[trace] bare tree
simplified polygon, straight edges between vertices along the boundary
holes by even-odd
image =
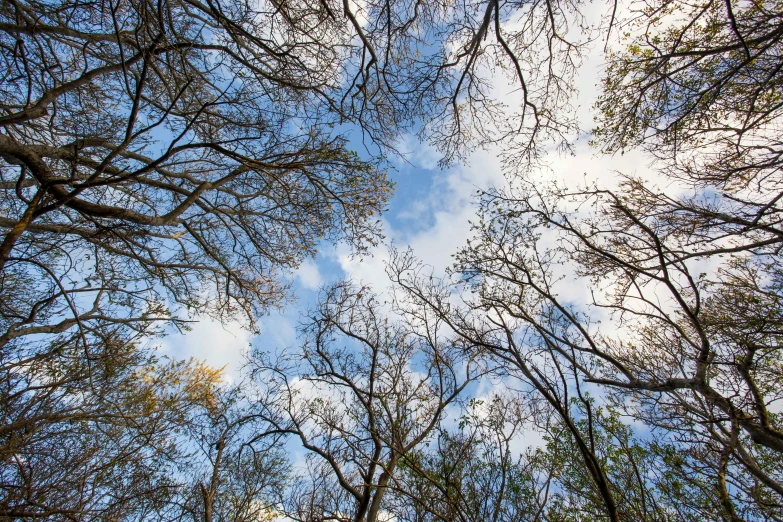
[[[267,386],[280,389],[276,415],[277,431],[291,434],[312,456],[310,485],[301,483],[287,515],[298,520],[347,520],[375,522],[383,519],[387,494],[396,486],[398,468],[409,453],[430,439],[449,405],[456,404],[467,386],[484,372],[474,356],[463,356],[459,348],[450,345],[436,324],[424,335],[417,334],[403,323],[393,322],[382,314],[382,305],[369,289],[340,283],[326,290],[318,307],[303,326],[304,342],[300,351],[290,354],[273,366],[258,358],[255,364],[259,376],[263,375]]]
[[[360,249],[379,238],[373,216],[382,210],[391,188],[384,174],[346,149],[346,141],[328,127],[336,122],[323,98],[339,81],[340,40],[348,34],[335,24],[323,24],[319,9],[290,4],[284,10],[269,4],[128,1],[87,3],[69,2],[5,2],[0,9],[0,224],[0,367],[5,446],[3,504],[7,516],[79,517],[115,506],[119,518],[130,498],[142,499],[128,510],[158,509],[148,497],[163,498],[179,481],[169,481],[167,459],[177,460],[170,415],[132,402],[135,372],[146,365],[150,353],[137,345],[160,333],[165,322],[182,329],[178,313],[252,319],[285,297],[281,273],[298,265],[322,239],[344,239]]]
[[[612,520],[620,520],[616,496],[592,439],[592,405],[580,384],[582,362],[568,344],[569,334],[563,331],[564,319],[554,310],[545,307],[546,303],[534,292],[519,292],[512,274],[499,274],[498,279],[487,277],[491,272],[482,271],[480,281],[487,283],[463,294],[455,293],[454,285],[434,277],[430,268],[422,264],[409,252],[392,251],[392,260],[388,268],[388,274],[399,290],[396,306],[425,324],[433,320],[444,322],[472,352],[488,354],[506,378],[523,384],[527,401],[541,404],[537,421],[541,425],[547,425],[549,415],[555,416],[569,432],[603,502],[606,515]],[[536,272],[537,282],[545,288],[550,284],[551,272]],[[583,431],[578,426],[580,407],[587,411],[588,429]],[[479,276],[458,264],[465,272],[457,287]],[[543,269],[545,260],[533,258],[531,262]],[[501,248],[510,246],[504,237]],[[461,255],[467,255],[474,251],[468,248]],[[546,336],[549,328],[555,333]]]
[[[12,337],[41,320],[46,309],[72,309],[72,321],[48,326],[57,330],[97,320],[100,309],[80,308],[92,296],[118,295],[114,299],[147,314],[156,293],[197,310],[219,314],[254,313],[281,299],[277,269],[295,267],[322,237],[343,237],[358,246],[377,237],[370,216],[383,208],[389,188],[384,176],[346,150],[344,138],[331,136],[314,94],[337,73],[327,64],[336,59],[331,44],[311,41],[318,36],[317,12],[296,13],[299,25],[286,27],[285,17],[236,5],[221,7],[188,2],[50,5],[33,2],[5,4],[2,25],[4,71],[0,150],[5,164],[2,171],[5,238],[0,249],[5,294],[18,278],[34,278],[24,282],[47,290],[27,297],[29,302],[3,304]]]
[[[259,437],[258,433],[270,429],[268,425],[258,413],[252,401],[266,401],[261,397],[250,397],[244,392],[248,387],[244,382],[216,389],[210,404],[185,418],[181,423],[182,431],[178,444],[190,451],[189,458],[181,463],[181,482],[176,496],[169,500],[166,515],[169,519],[188,518],[202,522],[229,520],[240,522],[256,522],[264,520],[273,520],[276,516],[289,480],[289,463],[281,445],[283,434],[276,433],[268,437]]]
[[[448,322],[457,333],[502,361],[508,373],[538,392],[564,422],[611,520],[626,518],[619,487],[594,450],[593,429],[579,430],[582,410],[590,427],[594,416],[585,390],[591,390],[675,443],[693,473],[680,475],[696,491],[713,488],[725,519],[780,519],[782,503],[780,400],[780,178],[780,6],[776,3],[688,2],[633,2],[626,13],[616,13],[625,47],[610,53],[594,142],[610,153],[641,146],[655,158],[652,167],[669,185],[665,192],[631,176],[622,177],[619,189],[609,190],[598,184],[579,187],[543,183],[515,168],[508,169],[510,188],[484,192],[479,199],[481,221],[475,227],[476,237],[458,255],[454,270],[458,280],[438,284],[403,257],[392,264],[391,275],[403,289],[402,309],[419,309]],[[583,301],[573,285],[586,285],[589,297]]]
[[[257,434],[268,426],[252,410],[238,387],[225,384],[222,372],[195,361],[157,361],[136,346],[114,343],[87,371],[81,357],[73,357],[74,367],[67,367],[64,361],[38,360],[23,374],[30,382],[17,375],[7,381],[1,410],[4,416],[0,452],[3,465],[0,472],[0,516],[17,519],[82,520],[197,520],[203,522],[218,520],[257,521],[274,513],[288,478],[288,464],[274,437],[259,439]]]
[[[443,165],[465,157],[474,146],[502,142],[511,165],[526,167],[537,162],[546,146],[553,144],[569,150],[571,137],[579,131],[570,102],[575,91],[574,74],[592,37],[582,12],[586,4],[578,0],[446,2],[390,2],[386,0],[371,0],[363,3],[367,23],[356,29],[363,43],[360,65],[349,77],[350,83],[342,105],[344,112],[358,111],[371,118],[388,117],[396,126],[403,126],[412,118],[422,139],[427,139],[443,153]],[[507,83],[511,94],[505,95],[503,82]]]
[[[541,477],[523,459],[514,446],[530,425],[532,412],[513,394],[491,395],[483,399],[472,399],[465,405],[458,423],[452,427],[440,426],[435,443],[412,452],[405,457],[400,486],[395,492],[394,514],[398,520],[415,521],[457,521],[464,522],[482,520],[500,521],[533,520],[541,514],[548,500],[548,486],[557,469],[553,467]],[[534,483],[534,475],[541,480],[542,484]]]
[[[17,458],[20,448],[40,448],[51,432],[80,438],[79,451],[48,460],[61,466],[51,477],[83,476],[73,471],[104,442],[114,471],[128,466],[123,439],[143,429],[148,444],[134,463],[144,481],[164,480],[166,465],[142,456],[174,429],[149,419],[121,427],[107,440],[102,433],[112,415],[131,423],[127,397],[114,397],[149,360],[136,344],[162,332],[164,322],[181,329],[188,324],[179,315],[254,318],[283,300],[287,292],[280,275],[315,253],[319,240],[347,240],[359,251],[380,238],[374,216],[383,210],[392,187],[375,162],[361,161],[334,127],[354,121],[381,148],[391,147],[397,133],[424,117],[434,122],[423,131],[444,147],[447,159],[460,156],[463,145],[488,142],[499,110],[482,75],[488,65],[500,61],[523,88],[519,131],[507,122],[497,126],[503,133],[524,135],[523,154],[535,156],[537,136],[561,137],[574,125],[557,111],[567,107],[568,79],[581,48],[568,40],[567,13],[578,14],[578,3],[460,5],[378,2],[359,7],[347,2],[203,2],[190,0],[97,2],[14,0],[0,6],[0,305],[0,371],[4,384],[2,400],[9,459],[2,465],[9,478],[5,512],[55,516],[50,507],[59,504],[65,517],[100,509],[68,496],[79,489],[67,480],[39,499],[36,478],[24,471],[36,461]],[[418,357],[443,380],[437,384],[405,374],[405,389],[390,388],[384,401],[420,400],[430,428],[396,427],[388,440],[379,438],[380,426],[368,426],[378,452],[361,472],[379,484],[352,485],[346,490],[361,497],[357,514],[376,518],[386,486],[402,453],[425,439],[445,407],[473,377],[471,363],[463,380],[448,373],[457,370],[436,344],[417,354],[421,341],[396,330],[400,347],[374,347],[395,363]],[[216,474],[227,456],[219,448],[242,422],[224,419],[202,434]],[[208,519],[218,508],[219,479],[202,481],[200,511]],[[107,480],[94,487],[91,499],[147,491]],[[507,22],[519,12],[525,14],[521,28],[512,30]],[[526,57],[533,49],[545,49],[544,61]],[[239,449],[236,463],[251,457]],[[79,425],[78,434],[62,426]]]
[[[467,386],[493,364],[538,408],[536,420],[571,451],[558,486],[573,494],[564,510],[612,520],[677,518],[678,514],[652,505],[674,482],[640,478],[613,468],[615,450],[635,468],[663,469],[700,498],[718,499],[718,512],[693,503],[684,512],[730,519],[780,520],[783,492],[780,372],[781,296],[780,243],[781,3],[649,1],[613,6],[601,39],[619,27],[621,48],[610,50],[594,143],[611,154],[639,146],[651,154],[663,179],[679,184],[665,192],[627,176],[619,188],[540,186],[529,170],[550,143],[568,150],[577,127],[571,105],[575,69],[590,38],[578,1],[506,2],[263,2],[133,1],[63,2],[11,1],[0,6],[0,229],[0,364],[6,457],[2,468],[7,516],[77,516],[87,510],[111,512],[104,502],[116,495],[116,515],[163,513],[163,508],[123,500],[176,489],[182,512],[208,520],[230,513],[257,516],[254,496],[277,487],[274,455],[264,443],[291,435],[309,452],[309,476],[297,479],[285,506],[293,518],[375,520],[405,497],[413,517],[451,519],[487,516],[488,505],[456,497],[477,486],[465,480],[451,491],[432,468],[449,467],[448,455],[420,453],[422,443],[436,439],[470,455],[472,441],[443,435],[444,409],[461,401]],[[376,163],[361,161],[335,127],[355,122],[383,152],[392,149],[396,133],[419,124],[421,135],[441,147],[446,164],[480,144],[503,143],[510,188],[482,193],[476,237],[458,256],[452,281],[435,280],[408,256],[397,256],[389,271],[399,290],[393,307],[404,319],[390,321],[370,291],[344,283],[331,288],[303,328],[303,349],[272,363],[259,356],[252,362],[267,395],[237,415],[212,410],[188,423],[210,473],[196,476],[185,494],[164,480],[165,460],[179,458],[168,442],[171,415],[130,400],[134,373],[149,363],[135,342],[157,333],[163,322],[186,328],[177,311],[252,319],[286,296],[280,275],[314,253],[320,239],[350,241],[359,251],[380,238],[374,215],[383,210],[392,187]],[[117,492],[103,474],[58,489],[41,470],[49,466],[66,479],[93,454],[114,471],[131,466],[124,447],[137,448],[136,474]],[[672,441],[637,458],[628,430],[601,416],[588,391]],[[518,91],[506,107],[493,92],[495,72],[505,73]],[[80,440],[79,451],[45,455],[45,440]],[[575,275],[592,291],[583,303],[566,287]],[[501,466],[487,464],[490,482],[513,468],[504,449]],[[137,406],[148,425],[128,424]],[[112,440],[108,453],[90,453],[102,440]],[[518,498],[546,514],[546,501]],[[88,482],[96,496],[72,496]],[[499,494],[492,517],[499,519],[505,497]],[[122,429],[108,422],[117,406]],[[423,502],[424,490],[438,495],[438,502]]]

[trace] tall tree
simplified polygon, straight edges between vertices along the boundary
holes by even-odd
[[[180,484],[171,472],[187,458],[187,450],[179,445],[177,434],[182,420],[211,405],[218,373],[200,364],[156,362],[142,357],[136,346],[127,346],[123,351],[116,348],[95,361],[90,376],[78,357],[73,368],[45,360],[29,361],[30,368],[24,375],[30,382],[17,376],[5,380],[2,406],[3,426],[0,450],[3,462],[0,489],[0,514],[5,518],[66,520],[86,517],[121,520],[148,516],[174,496]]]
[[[0,440],[0,478],[0,517],[19,520],[45,519],[50,520],[180,520],[184,518],[206,522],[222,519],[256,521],[273,513],[288,478],[288,464],[272,437],[261,439],[256,435],[267,428],[259,416],[250,411],[239,387],[226,385],[221,371],[194,360],[182,361],[155,360],[145,349],[115,340],[115,345],[92,361],[91,372],[84,366],[82,357],[70,357],[66,348],[60,361],[41,359],[30,362],[25,380],[17,376],[6,381],[0,410],[4,420]]]
[[[130,368],[145,364],[134,343],[154,333],[161,320],[184,326],[174,311],[253,318],[286,294],[279,273],[298,265],[322,238],[347,240],[360,249],[379,238],[374,218],[388,199],[390,184],[373,163],[360,161],[334,127],[354,121],[385,151],[398,132],[423,121],[420,135],[441,147],[446,162],[462,157],[476,144],[503,143],[509,188],[482,193],[475,239],[456,257],[456,280],[440,283],[403,255],[391,264],[403,323],[387,322],[367,292],[346,284],[332,288],[305,328],[303,351],[275,366],[257,359],[271,387],[256,412],[227,415],[209,411],[189,424],[214,474],[197,477],[183,506],[206,520],[222,510],[256,516],[248,496],[233,496],[249,512],[217,498],[222,487],[263,488],[266,462],[241,449],[277,435],[294,435],[311,453],[310,479],[297,481],[288,512],[301,519],[327,517],[375,520],[404,487],[431,488],[448,507],[418,504],[417,515],[483,513],[481,505],[453,498],[433,469],[406,485],[397,479],[410,471],[419,444],[434,437],[446,406],[455,402],[481,365],[499,365],[504,378],[522,387],[551,427],[551,450],[567,460],[541,458],[562,470],[563,511],[613,519],[678,517],[646,503],[658,483],[618,471],[616,461],[667,470],[695,494],[718,499],[717,511],[702,512],[732,520],[781,518],[783,431],[780,420],[781,231],[780,142],[783,17],[780,2],[654,0],[612,5],[600,35],[609,50],[593,143],[609,154],[638,147],[650,153],[667,191],[626,176],[619,187],[542,185],[530,168],[552,142],[567,150],[578,127],[573,116],[574,71],[589,41],[580,1],[504,2],[293,2],[97,1],[92,3],[12,1],[0,6],[0,159],[0,228],[0,356],[9,451],[3,471],[22,485],[34,460],[21,459],[17,449],[83,410],[91,427]],[[673,442],[672,446],[616,451],[639,446],[616,420],[602,417],[586,390]],[[85,431],[79,454],[57,457],[67,477],[104,431]],[[506,106],[495,97],[495,72],[505,72],[518,90]],[[46,504],[49,493],[9,496],[8,509]],[[575,274],[591,291],[582,302],[568,284]],[[437,470],[453,465],[441,454],[419,465]],[[456,451],[476,449],[454,437],[441,439]],[[258,421],[258,440],[244,439],[244,427]],[[512,468],[487,466],[490,478]],[[257,471],[231,473],[242,462]],[[474,488],[465,480],[454,492]]]
[[[363,44],[360,52],[361,64],[349,78],[349,90],[342,106],[344,113],[359,110],[371,118],[383,117],[397,126],[409,126],[412,118],[421,139],[427,139],[443,153],[442,164],[465,158],[475,146],[502,143],[509,163],[521,167],[534,166],[552,144],[564,150],[570,149],[572,138],[579,130],[571,103],[575,91],[575,73],[592,39],[583,11],[588,4],[580,0],[502,1],[454,2],[442,0],[433,2],[370,0],[363,2],[366,21],[357,31]]]
[[[302,521],[331,519],[376,522],[383,520],[389,497],[397,486],[398,469],[408,454],[429,441],[445,414],[446,408],[457,403],[468,385],[485,372],[475,356],[463,356],[459,349],[443,337],[436,324],[426,335],[419,335],[403,322],[392,321],[383,314],[383,305],[369,289],[339,283],[326,290],[317,308],[303,325],[304,342],[301,348],[271,365],[260,353],[254,364],[265,385],[277,390],[278,400],[267,407],[268,417],[277,427],[271,431],[291,434],[310,455],[311,476],[301,481],[288,501],[287,516]]]
[[[266,4],[253,9],[239,2],[217,6],[186,2],[63,3],[7,2],[0,12],[4,78],[0,108],[4,240],[0,246],[5,341],[28,333],[61,332],[78,326],[84,333],[98,321],[138,321],[140,316],[166,316],[160,305],[166,300],[215,315],[254,314],[281,300],[280,270],[297,266],[321,238],[344,239],[359,247],[378,238],[372,215],[382,210],[391,189],[384,175],[346,149],[346,140],[329,132],[335,121],[317,94],[337,82],[339,38],[328,24],[321,24],[318,10],[293,5],[283,11]],[[111,306],[124,309],[106,313]]]
[[[506,521],[606,520],[603,502],[585,466],[569,427],[554,417],[550,425],[539,425],[540,446],[519,439],[520,430],[531,430],[530,413],[540,417],[540,412],[524,412],[521,417],[517,398],[494,395],[484,400],[474,400],[457,427],[441,432],[436,448],[427,448],[407,458],[406,494],[413,494],[396,514],[398,520],[468,521],[481,520]],[[594,443],[615,489],[623,519],[644,521],[703,520],[720,520],[723,516],[717,492],[701,472],[688,476],[704,464],[698,455],[678,452],[678,446],[665,440],[653,440],[635,437],[616,412],[595,406],[592,423],[586,415],[578,422],[579,430],[592,430]],[[511,442],[519,446],[515,451],[511,449]]]
[[[347,149],[346,139],[331,129],[340,117],[330,112],[330,97],[341,82],[341,43],[351,35],[344,24],[324,20],[322,8],[294,5],[128,0],[129,1],[63,2],[11,1],[0,6],[0,310],[0,368],[5,445],[3,507],[7,516],[86,516],[115,502],[119,519],[128,495],[142,498],[134,509],[158,509],[145,495],[167,477],[164,460],[184,451],[172,437],[172,414],[134,403],[127,395],[147,385],[133,375],[150,362],[145,343],[160,332],[166,320],[178,328],[185,326],[178,313],[250,320],[286,297],[281,275],[314,253],[319,240],[346,240],[360,250],[379,238],[373,215],[381,212],[392,189],[385,174]],[[232,465],[253,459],[242,453]]]
[[[506,368],[542,395],[566,423],[579,420],[566,397],[575,394],[581,409],[590,407],[582,399],[584,388],[596,390],[628,415],[676,440],[676,450],[692,459],[691,487],[713,487],[726,520],[775,519],[781,517],[783,439],[779,413],[781,370],[780,174],[781,72],[781,6],[775,2],[754,3],[661,1],[633,3],[615,19],[623,36],[622,49],[611,51],[598,107],[599,123],[593,142],[610,153],[640,147],[653,156],[652,169],[668,186],[665,192],[640,179],[622,175],[619,188],[611,189],[597,183],[579,187],[542,181],[513,168],[507,171],[510,187],[481,193],[476,238],[458,254],[455,269],[459,280],[441,287],[413,274],[403,261],[391,269],[411,299],[405,306],[422,306],[449,323],[463,336],[504,362]],[[583,463],[602,495],[607,515],[616,520],[624,516],[609,469],[582,450]],[[569,429],[577,448],[590,447],[591,437]],[[450,293],[462,287],[463,303],[456,306]],[[574,280],[588,288],[584,298],[574,288]]]
[[[437,440],[426,447],[421,447],[406,456],[402,465],[403,471],[392,510],[397,520],[417,521],[460,521],[489,520],[495,522],[521,520],[533,520],[540,516],[548,500],[548,484],[557,472],[554,467],[547,471],[527,466],[515,447],[524,430],[529,428],[533,412],[512,394],[493,394],[483,399],[472,399],[463,407],[463,414],[454,426],[439,425]],[[541,479],[542,484],[534,483],[534,474],[545,471]]]

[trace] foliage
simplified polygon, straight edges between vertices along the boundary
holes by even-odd
[[[783,427],[781,423],[781,152],[783,7],[777,1],[641,0],[610,4],[608,17],[588,28],[583,1],[344,2],[55,1],[7,1],[0,8],[0,228],[0,405],[3,414],[0,507],[7,518],[257,520],[284,514],[298,520],[732,520],[780,520],[783,516]],[[482,145],[501,145],[508,185],[480,193],[474,234],[445,279],[436,277],[411,254],[392,251],[390,303],[350,281],[330,286],[301,326],[301,345],[274,356],[259,351],[251,358],[252,382],[236,388],[220,383],[220,373],[196,362],[155,361],[144,343],[170,325],[183,330],[195,316],[254,319],[287,297],[283,275],[315,253],[319,241],[347,241],[360,253],[381,239],[377,220],[393,189],[381,167],[400,132],[415,129],[443,152],[444,166]],[[549,148],[570,151],[579,130],[571,103],[581,56],[599,38],[607,54],[591,143],[606,154],[643,149],[662,187],[621,172],[618,184],[542,182],[535,169]],[[355,123],[379,153],[361,160],[338,129]],[[290,474],[282,442],[303,447],[305,467]],[[502,385],[505,394],[469,399],[487,381]],[[518,451],[521,433],[541,434],[543,446]],[[502,77],[518,90],[507,101],[498,98]]]
[[[0,507],[4,517],[63,520],[86,516],[98,519],[125,519],[142,518],[166,511],[183,491],[183,478],[178,478],[195,458],[188,450],[189,422],[217,409],[221,390],[221,373],[194,361],[155,361],[136,346],[110,338],[89,361],[65,347],[56,355],[19,362],[16,368],[5,370],[2,408],[3,424],[1,448],[3,465]]]

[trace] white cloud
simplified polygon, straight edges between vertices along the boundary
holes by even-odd
[[[295,278],[299,281],[303,288],[310,290],[318,290],[322,284],[323,281],[318,266],[313,259],[306,259],[295,272]]]
[[[483,189],[505,183],[497,156],[488,151],[475,154],[471,165],[451,168],[436,180],[428,192],[413,202],[397,216],[405,222],[405,226],[395,228],[387,221],[383,220],[384,232],[388,242],[400,249],[411,247],[418,258],[433,267],[436,273],[441,272],[451,264],[453,255],[466,241],[471,233],[469,220],[476,217],[476,208],[472,201],[477,189]],[[377,292],[389,286],[384,267],[388,257],[386,245],[380,245],[372,251],[372,257],[352,258],[347,248],[337,248],[338,263],[347,276],[373,286]],[[423,228],[408,226],[407,222],[412,220],[430,223],[428,227]]]
[[[226,379],[230,382],[237,380],[244,362],[252,334],[241,324],[237,322],[229,322],[225,324],[209,319],[202,319],[191,325],[192,330],[183,335],[168,336],[160,346],[160,352],[172,358],[185,359],[192,357],[204,361],[211,366],[218,368],[224,368]]]
[[[409,164],[416,168],[421,168],[429,170],[436,170],[438,167],[438,162],[442,155],[432,146],[425,141],[421,141],[418,137],[412,134],[406,134],[399,141],[398,147],[403,157],[396,162],[401,166]]]
[[[356,19],[360,27],[364,29],[367,25],[369,21],[368,13],[367,8],[367,2],[364,0],[349,0],[348,2],[350,11]]]

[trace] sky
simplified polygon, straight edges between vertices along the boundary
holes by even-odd
[[[443,170],[438,167],[439,153],[412,135],[401,137],[399,148],[405,158],[393,158],[389,176],[396,184],[396,192],[382,218],[385,242],[360,259],[352,257],[347,245],[323,244],[315,258],[306,260],[291,276],[294,301],[281,311],[274,311],[259,321],[261,335],[254,336],[238,323],[223,324],[203,318],[188,334],[166,337],[159,345],[163,354],[175,357],[196,357],[216,367],[225,367],[226,375],[233,381],[239,378],[244,355],[250,345],[272,351],[296,345],[296,329],[302,314],[313,304],[321,287],[342,278],[348,278],[382,292],[388,284],[384,269],[389,244],[403,250],[410,247],[418,258],[431,266],[436,273],[442,273],[452,260],[452,256],[470,237],[470,221],[476,214],[474,198],[477,190],[506,185],[497,150],[480,150],[469,156],[466,162]],[[575,155],[552,155],[547,158],[548,166],[535,174],[543,179],[549,177],[571,185],[597,180],[605,186],[613,186],[619,172],[649,177],[649,160],[637,152],[624,155],[602,156],[589,145],[589,130],[594,127],[592,107],[597,95],[597,85],[602,65],[602,42],[597,42],[581,67],[577,81],[579,93],[576,103],[580,126],[585,132],[575,139]],[[495,85],[510,104],[519,93],[510,86]],[[358,130],[350,136],[356,144],[356,152],[362,152]]]
[[[418,259],[431,266],[435,274],[441,274],[453,261],[452,255],[471,237],[470,219],[475,221],[477,207],[474,198],[477,191],[507,185],[497,149],[479,150],[468,157],[467,162],[444,169],[438,168],[439,152],[409,134],[401,138],[399,148],[405,157],[393,159],[389,175],[396,184],[396,192],[381,220],[385,241],[362,258],[353,257],[347,245],[322,244],[316,258],[306,260],[291,276],[294,301],[284,308],[259,320],[260,335],[253,335],[239,323],[222,324],[206,319],[200,320],[187,335],[173,335],[162,340],[160,353],[177,358],[195,357],[224,370],[227,382],[241,382],[245,357],[250,347],[272,353],[297,346],[297,328],[308,309],[315,305],[320,288],[343,278],[371,287],[379,294],[390,286],[384,269],[390,244],[400,250],[410,248]],[[574,139],[574,155],[552,155],[546,159],[547,167],[533,174],[543,181],[549,178],[572,187],[595,181],[607,188],[615,187],[620,173],[640,176],[650,180],[655,176],[647,167],[652,161],[640,152],[604,156],[589,145],[590,131],[595,125],[593,109],[603,62],[603,42],[597,42],[580,69],[577,79],[578,97],[575,104],[582,133]],[[529,429],[515,437],[513,450],[544,444],[541,434]],[[486,399],[504,386],[498,382],[480,382],[471,392],[477,399]],[[571,302],[589,302],[588,288],[576,279],[568,287]],[[519,93],[515,87],[500,85],[498,80],[494,86],[507,103],[512,104]],[[357,152],[362,153],[361,136],[356,130],[351,137]],[[291,445],[291,453],[301,465],[304,456],[301,449]],[[596,11],[591,15],[594,20],[600,13]]]

